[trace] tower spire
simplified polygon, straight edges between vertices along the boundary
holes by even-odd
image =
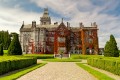
[[[44,8],[43,18],[44,17],[49,17],[48,8]]]
[[[49,15],[48,8],[44,8],[43,16],[40,18],[41,23],[40,21],[41,26],[42,25],[50,25],[51,23],[51,19]]]
[[[63,22],[63,17],[62,19],[62,24]]]
[[[24,25],[24,20],[23,23],[22,25]]]

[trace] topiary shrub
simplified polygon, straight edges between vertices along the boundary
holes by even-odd
[[[8,55],[22,55],[22,51],[20,43],[18,38],[18,34],[14,34],[13,39],[8,49]]]

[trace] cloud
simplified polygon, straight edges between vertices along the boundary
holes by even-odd
[[[19,33],[19,30],[21,26],[23,21],[26,23],[24,24],[32,24],[30,23],[34,20],[36,20],[36,21],[39,25],[39,22],[40,24],[39,19],[42,14],[41,13],[27,12],[24,11],[20,8],[12,8],[14,9],[10,8],[4,8],[0,7],[1,12],[0,13],[0,30],[9,30],[11,32],[15,32]]]
[[[25,21],[25,24],[29,24],[33,21],[31,20],[36,20],[39,25],[39,19],[41,15],[42,17],[42,9],[48,7],[52,21],[55,22],[57,21],[60,22],[62,17],[63,18],[66,20],[64,20],[65,22],[69,21],[73,27],[75,26],[79,26],[79,22],[84,22],[82,23],[86,26],[90,26],[91,22],[97,22],[99,30],[98,31],[99,41],[100,47],[104,47],[105,44],[109,39],[110,34],[113,34],[115,37],[119,47],[120,47],[120,36],[118,35],[120,31],[119,27],[120,23],[119,21],[120,21],[119,9],[120,1],[118,0],[111,0],[107,1],[103,0],[66,0],[24,0],[20,1],[16,0],[12,0],[12,3],[11,0],[1,0],[0,7],[1,12],[0,13],[0,30],[2,29],[11,31],[11,32],[15,31],[19,32],[19,29],[22,24],[22,21]],[[13,5],[10,5],[11,4]]]

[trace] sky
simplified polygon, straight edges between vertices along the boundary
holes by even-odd
[[[70,22],[71,27],[79,27],[79,23],[81,22],[83,23],[85,27],[87,27],[91,25],[91,23],[96,22],[98,26],[98,29],[99,47],[104,47],[106,42],[107,41],[109,40],[109,36],[112,34],[114,35],[118,44],[117,44],[120,50],[120,0],[0,0],[0,30],[7,30],[10,32],[15,32],[19,33],[19,30],[24,20],[24,24],[31,24],[31,22],[35,20],[38,23],[36,24],[40,24],[40,17],[42,16],[44,7],[49,9],[49,15],[51,16],[52,22],[52,23],[57,22],[59,22],[60,24],[62,17],[64,20],[65,25],[67,23],[65,22]]]

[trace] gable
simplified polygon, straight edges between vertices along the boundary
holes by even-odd
[[[68,31],[68,30],[64,23],[62,22],[58,27],[56,30],[59,32],[61,32]]]

